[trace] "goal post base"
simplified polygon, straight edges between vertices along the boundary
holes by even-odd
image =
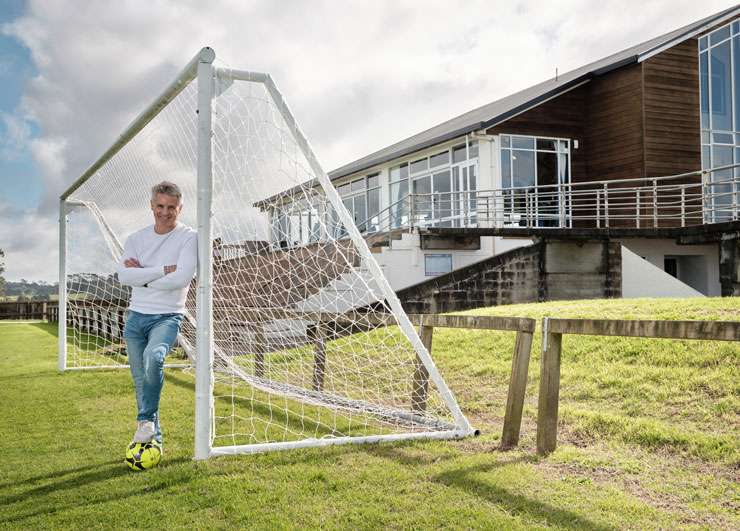
[[[63,370],[63,372],[74,371],[104,370],[123,369],[130,370],[130,365],[100,365],[98,366],[68,367]],[[179,369],[192,369],[194,365],[190,364],[166,364],[162,367],[166,368]]]
[[[280,442],[216,447],[212,447],[209,452],[208,457],[213,457],[230,455],[263,453],[272,451],[291,450],[305,448],[313,448],[349,444],[368,444],[390,442],[396,442],[408,440],[440,440],[459,439],[474,435],[475,430],[451,430],[447,431],[380,435],[360,437],[344,437],[313,439],[307,439],[299,441]]]

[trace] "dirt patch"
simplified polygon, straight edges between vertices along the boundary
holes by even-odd
[[[622,447],[617,450],[606,446],[591,443],[583,454],[583,462],[576,461],[556,462],[557,457],[540,461],[535,467],[552,481],[568,477],[580,480],[589,480],[595,484],[617,488],[662,512],[670,513],[681,525],[699,525],[711,528],[734,528],[737,524],[736,520],[713,511],[709,507],[705,510],[695,508],[699,486],[692,483],[685,478],[711,477],[715,483],[725,482],[729,485],[738,485],[738,471],[723,466],[669,453],[651,452]],[[737,489],[723,489],[719,497],[707,494],[704,502],[730,514],[737,514],[739,507],[732,491]],[[633,462],[638,464],[640,470],[625,470],[620,463]]]

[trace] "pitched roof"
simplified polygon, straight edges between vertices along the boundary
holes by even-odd
[[[480,129],[488,128],[591,79],[621,67],[643,61],[663,49],[680,43],[711,27],[735,16],[740,12],[740,6],[737,5],[683,27],[624,50],[607,57],[538,84],[470,111],[329,172],[329,176],[332,180],[364,170],[374,166]]]

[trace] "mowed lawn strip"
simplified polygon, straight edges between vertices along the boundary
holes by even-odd
[[[162,466],[146,473],[129,473],[121,458],[134,429],[134,400],[129,374],[124,370],[57,373],[55,325],[0,323],[0,447],[0,526],[23,528],[91,528],[177,526],[193,528],[396,527],[576,528],[591,529],[691,527],[738,528],[738,423],[740,408],[738,369],[740,346],[731,343],[582,337],[565,337],[563,350],[560,445],[555,454],[544,460],[533,455],[540,337],[535,338],[520,449],[504,453],[497,451],[515,334],[441,329],[435,331],[433,358],[482,436],[461,441],[350,446],[214,459],[204,463],[193,462],[193,375],[176,369],[167,373],[162,405],[166,452]],[[543,317],[706,319],[740,320],[740,305],[736,299],[700,299],[675,301],[581,301],[508,306],[469,311],[473,314]]]

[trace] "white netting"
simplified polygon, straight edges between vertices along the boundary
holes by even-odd
[[[271,92],[265,83],[239,80],[219,70],[213,104],[213,190],[212,207],[214,380],[212,445],[225,446],[325,438],[450,431],[464,428],[451,412],[452,398],[445,399],[427,375],[432,363],[422,361],[386,300],[363,242],[352,241],[335,208],[314,174],[276,92]],[[192,83],[69,199],[85,203],[69,215],[68,241],[69,352],[69,362],[89,364],[82,356],[95,335],[78,327],[78,315],[88,307],[115,308],[119,313],[128,293],[111,275],[114,267],[112,247],[152,219],[148,206],[150,186],[166,178],[181,185],[185,202],[181,221],[194,227],[197,140],[196,83]],[[180,338],[184,344],[195,344],[195,282],[188,297],[189,316]],[[126,362],[119,350],[95,354]]]

